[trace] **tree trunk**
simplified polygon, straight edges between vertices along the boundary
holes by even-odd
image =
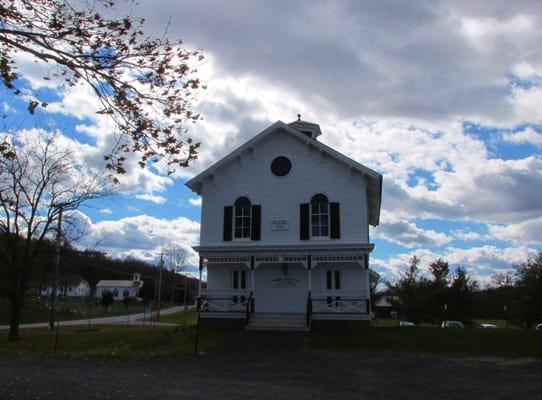
[[[19,337],[19,326],[22,307],[23,302],[18,299],[10,298],[10,320],[9,337],[9,341],[17,341]]]

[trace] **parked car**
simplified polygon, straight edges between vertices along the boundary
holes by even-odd
[[[493,324],[485,323],[483,323],[479,325],[480,328],[487,329],[497,329],[497,325]]]
[[[537,325],[536,324],[535,330],[538,331],[542,332],[542,323],[541,323]]]
[[[443,321],[441,325],[441,328],[464,328],[464,326],[462,322],[460,321],[453,321],[449,320],[451,321]]]
[[[400,321],[399,326],[402,327],[414,327],[415,325],[415,323],[414,322],[404,321]]]

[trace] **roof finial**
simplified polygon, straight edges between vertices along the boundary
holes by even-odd
[[[301,114],[297,114],[298,120],[299,121],[301,121]]]

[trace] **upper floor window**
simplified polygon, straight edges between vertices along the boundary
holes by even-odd
[[[251,203],[249,199],[245,197],[240,197],[235,201],[234,206],[234,238],[251,238]]]
[[[329,203],[328,199],[324,194],[318,194],[313,196],[310,203],[311,207],[311,237],[325,237],[329,236]]]
[[[224,206],[223,235],[223,241],[230,241],[234,238],[239,239],[243,239],[260,240],[261,236],[261,206],[252,204],[248,198],[243,196],[238,198],[233,205]]]

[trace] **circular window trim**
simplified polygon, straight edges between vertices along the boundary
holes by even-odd
[[[287,175],[288,175],[291,170],[292,164],[289,158],[288,158],[284,156],[279,156],[275,158],[274,158],[271,164],[271,171],[275,176],[279,177],[283,177]]]

